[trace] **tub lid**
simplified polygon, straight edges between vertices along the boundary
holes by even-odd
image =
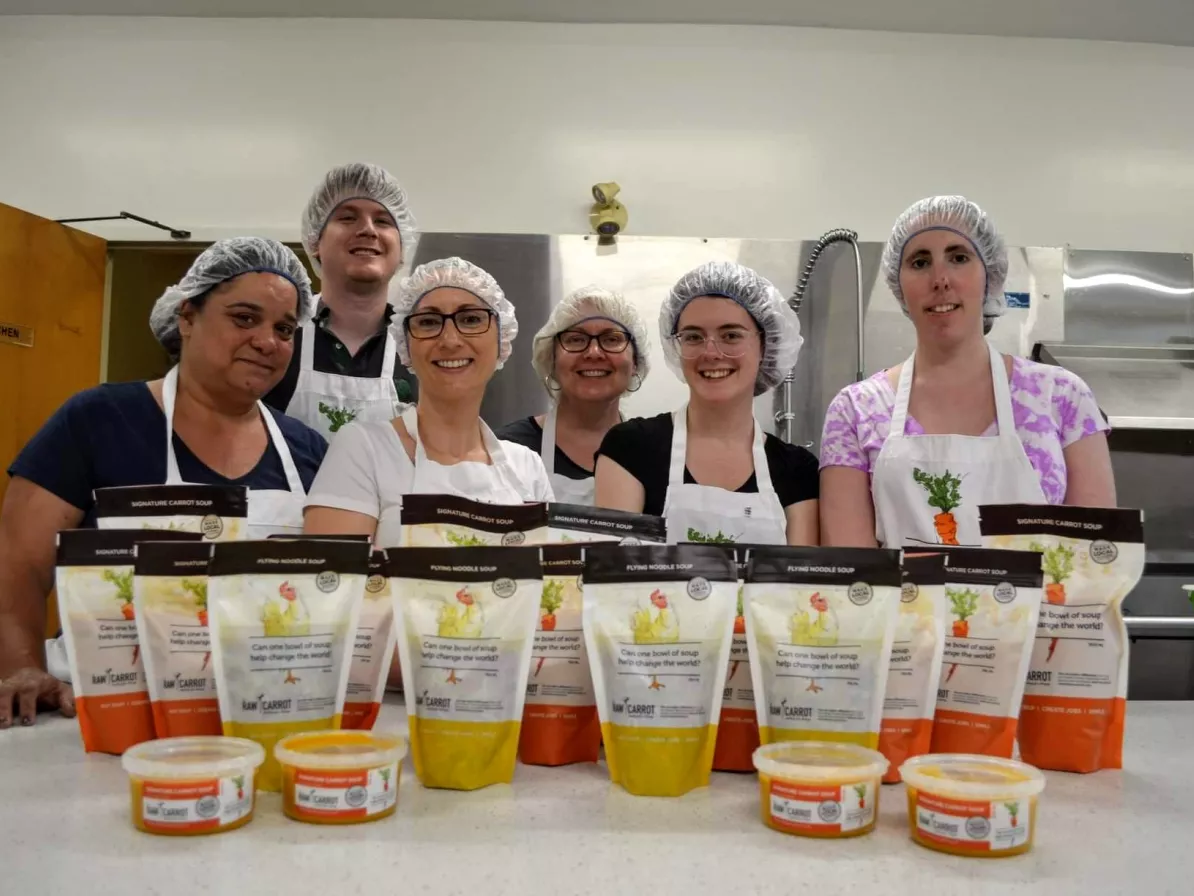
[[[931,794],[962,799],[991,800],[1033,796],[1042,792],[1045,786],[1045,777],[1038,768],[1016,760],[972,754],[928,754],[909,759],[900,768],[901,776],[907,786]]]
[[[782,741],[759,747],[753,754],[754,764],[760,773],[779,778],[814,782],[853,781],[883,776],[890,763],[880,752],[853,744],[811,741]]]
[[[407,752],[407,740],[401,733],[361,730],[328,730],[295,734],[278,741],[274,749],[274,756],[281,763],[295,767],[339,770],[377,767],[401,761]]]
[[[166,738],[144,742],[129,749],[122,756],[122,766],[131,775],[148,779],[208,778],[251,773],[265,761],[265,751],[261,745],[248,739],[218,736],[191,736]]]

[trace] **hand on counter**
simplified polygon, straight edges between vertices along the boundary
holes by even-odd
[[[8,729],[18,717],[21,725],[34,725],[38,709],[58,709],[65,717],[75,717],[73,689],[70,684],[62,682],[44,670],[33,666],[20,668],[0,679],[0,729]]]

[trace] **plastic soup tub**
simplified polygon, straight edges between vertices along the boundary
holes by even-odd
[[[903,764],[900,771],[906,786],[909,821],[913,840],[926,847],[954,855],[981,857],[999,857],[1019,855],[1030,850],[1034,842],[1038,799],[1045,786],[1045,777],[1036,767],[1010,759],[968,754],[930,754],[913,758]]]
[[[769,828],[786,833],[819,838],[840,838],[864,835],[875,828],[881,780],[890,763],[881,753],[854,744],[810,741],[785,741],[762,746],[753,753],[754,764],[759,773],[761,819]]]
[[[276,744],[274,754],[282,769],[283,811],[291,819],[315,824],[349,824],[380,820],[395,813],[397,806],[400,764],[407,751],[406,740],[401,736],[363,730],[331,730],[291,735]]]
[[[138,744],[123,753],[122,766],[129,775],[131,814],[134,826],[143,832],[168,835],[199,835],[216,833],[242,827],[252,819],[255,805],[255,774],[266,758],[264,750],[259,744],[246,739],[216,736],[196,736],[158,739]]]

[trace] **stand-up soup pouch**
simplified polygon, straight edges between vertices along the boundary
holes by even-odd
[[[980,507],[980,527],[985,547],[1034,551],[1041,555],[1045,580],[1043,596],[1017,733],[1022,760],[1041,769],[1089,773],[1104,768],[1121,768],[1130,643],[1123,615],[1123,602],[1143,575],[1145,556],[1143,517],[1141,510],[1058,506],[1007,505]]]
[[[281,787],[280,769],[272,751],[276,742],[292,733],[340,728],[352,653],[372,548],[366,543],[334,540],[280,539],[215,544],[209,569],[208,602],[212,652],[224,734],[256,740],[266,749],[267,759],[259,772],[259,788],[278,792]]]
[[[666,523],[663,517],[584,505],[553,503],[547,505],[549,543],[592,543],[613,542],[625,545],[662,544],[666,543]]]
[[[527,546],[542,544],[547,541],[547,505],[543,503],[508,505],[491,504],[450,495],[426,494],[409,494],[402,497],[401,521],[402,547],[419,547]],[[382,544],[380,548],[393,547]]]
[[[886,784],[900,781],[899,766],[906,760],[929,752],[943,659],[947,606],[945,595],[945,554],[910,554],[905,552],[902,561],[902,587],[883,710],[882,727],[878,749],[891,762],[883,779]]]
[[[1042,581],[1041,554],[1026,551],[950,548],[947,554],[945,591],[949,615],[943,662],[931,742],[931,753],[961,753],[1011,758],[1040,609]]]
[[[211,542],[153,542],[140,542],[135,549],[133,592],[136,621],[157,738],[222,734],[209,637],[207,598],[207,576],[212,548]]]
[[[58,532],[56,571],[57,600],[84,750],[119,755],[132,746],[156,736],[135,616],[134,595],[134,552],[136,543],[152,539],[175,542],[197,542],[201,537],[194,533],[162,531],[79,529]]]
[[[465,548],[409,548],[388,552],[388,567],[393,586],[398,649],[407,703],[411,752],[417,776],[425,787],[471,790],[513,780],[535,631],[544,587],[539,547],[469,547]]]
[[[583,593],[584,630],[610,779],[635,795],[677,796],[709,783],[730,649],[737,594],[737,576],[733,550],[725,546],[687,545],[626,547],[601,545],[586,548]]]
[[[543,586],[527,691],[518,756],[522,763],[553,766],[577,762],[597,762],[601,736],[587,652],[582,632],[582,598],[583,546],[579,544],[550,544],[542,547]]]
[[[248,489],[244,486],[189,484],[157,484],[153,485],[111,487],[95,489],[96,527],[103,529],[134,529],[173,530],[198,533],[208,542],[247,539]]]
[[[745,579],[749,551],[758,545],[734,544],[738,579],[737,599],[730,656],[728,665],[713,763],[714,771],[737,771],[750,772],[755,769],[753,756],[760,742],[745,626],[745,610],[743,604]]]
[[[744,592],[745,618],[761,743],[791,740],[818,740],[854,744],[874,750],[878,743],[892,646],[901,591],[900,551],[859,548],[818,548],[773,546],[751,549]]]

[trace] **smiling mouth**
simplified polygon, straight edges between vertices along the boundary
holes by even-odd
[[[457,369],[461,369],[470,365],[473,363],[472,359],[449,359],[445,360],[438,360],[431,362],[436,366],[442,369],[447,369],[452,370]]]
[[[946,314],[958,309],[961,307],[958,303],[944,303],[932,306],[928,309],[929,313],[936,314]]]
[[[237,359],[245,363],[251,365],[272,373],[275,369],[273,365],[271,365],[249,359]]]
[[[608,376],[612,374],[612,371],[606,370],[589,369],[576,371],[578,376],[590,378],[599,378]]]
[[[380,257],[381,253],[379,250],[368,247],[360,247],[350,250],[350,254],[359,257]]]
[[[707,379],[723,379],[735,372],[734,370],[721,368],[723,369],[718,369],[699,371],[698,372],[701,377]]]

